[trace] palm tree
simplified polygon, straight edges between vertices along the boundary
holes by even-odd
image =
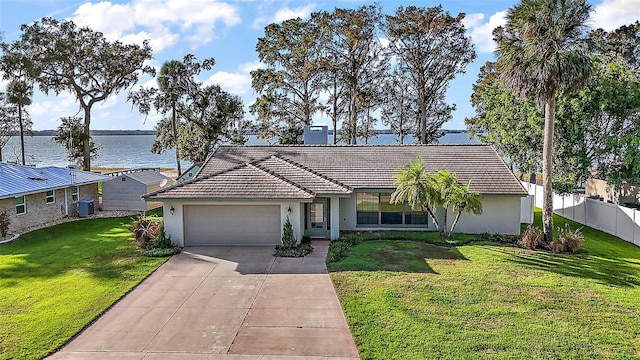
[[[496,52],[498,68],[501,77],[514,92],[521,97],[534,96],[539,107],[544,105],[545,115],[543,154],[543,230],[546,243],[553,242],[552,173],[552,158],[555,106],[555,96],[558,91],[576,91],[584,86],[592,71],[593,67],[588,51],[586,36],[588,29],[586,25],[592,7],[584,0],[521,0],[520,4],[508,10],[506,27],[494,30],[495,39],[498,44]]]
[[[163,95],[163,99],[166,106],[170,108],[172,113],[171,122],[173,137],[175,144],[175,152],[178,175],[181,176],[181,169],[179,149],[179,141],[177,131],[177,117],[176,110],[181,96],[186,92],[188,77],[185,65],[178,60],[171,60],[166,62],[161,66],[160,75],[158,79],[158,85],[160,90]]]
[[[20,80],[12,80],[7,86],[6,92],[9,103],[17,105],[18,111],[18,117],[21,146],[21,155],[22,165],[25,165],[24,129],[23,118],[22,113],[25,106],[32,105],[33,89],[27,82]]]
[[[399,204],[406,203],[410,205],[413,210],[419,210],[428,214],[431,218],[437,230],[441,230],[439,224],[434,212],[440,204],[440,198],[439,193],[434,186],[434,178],[424,168],[422,158],[418,157],[413,161],[411,161],[410,165],[402,169],[398,169],[393,176],[394,182],[397,186],[396,190],[391,195],[390,204]]]
[[[448,236],[451,236],[463,212],[470,214],[481,215],[482,213],[482,202],[480,201],[481,195],[476,191],[470,191],[471,183],[463,185],[456,181],[456,184],[450,188],[449,195],[447,198],[447,202],[445,205],[445,212],[447,212],[450,205],[456,216],[451,224],[451,229],[448,230]],[[447,226],[445,220],[445,232]]]

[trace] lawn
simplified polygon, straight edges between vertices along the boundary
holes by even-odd
[[[604,233],[586,227],[582,230],[585,237],[584,248],[578,254],[562,255],[531,251],[492,242],[472,242],[454,246],[446,246],[406,241],[370,241],[354,246],[347,258],[329,265],[331,275],[362,359],[425,359],[440,358],[463,359],[549,359],[640,358],[640,248]],[[564,226],[565,220],[556,216],[556,226]],[[573,229],[581,225],[568,222]],[[539,211],[535,222],[540,223]]]
[[[25,234],[18,242],[0,246],[0,359],[35,359],[44,357],[61,346],[164,262],[166,258],[147,258],[139,256],[127,227],[133,221],[129,218],[100,218],[67,223]]]

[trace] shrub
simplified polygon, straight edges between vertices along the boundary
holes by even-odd
[[[160,249],[164,249],[176,247],[176,245],[172,243],[171,236],[166,234],[163,223],[160,226],[158,235],[152,239],[151,246],[153,248]]]
[[[534,226],[529,225],[523,234],[519,242],[519,245],[525,248],[530,249],[536,249],[542,247],[544,244],[544,240],[541,230]]]
[[[0,237],[5,237],[7,236],[10,223],[8,212],[6,209],[1,212],[0,213]]]
[[[327,262],[335,262],[340,260],[346,257],[350,250],[352,245],[348,242],[343,239],[339,239],[341,240],[331,241],[328,251],[327,258],[326,257]]]
[[[151,240],[157,236],[158,236],[160,230],[160,226],[158,222],[146,217],[140,214],[134,224],[129,227],[129,229],[134,235],[135,241],[137,246],[142,249],[147,249],[151,247]]]
[[[293,248],[297,246],[297,240],[294,235],[292,225],[288,217],[283,227],[282,246],[284,248]]]
[[[147,249],[142,251],[142,255],[148,257],[162,257],[175,255],[181,252],[180,248],[176,246],[172,247],[166,248],[157,248]]]
[[[553,252],[559,253],[560,252],[567,252],[574,253],[580,250],[582,245],[583,240],[583,236],[581,232],[582,227],[575,230],[575,231],[570,229],[569,225],[566,223],[564,228],[558,228],[558,236],[549,246]]]
[[[303,257],[312,252],[314,248],[309,244],[300,244],[290,248],[286,248],[282,246],[276,246],[273,256],[278,257]]]

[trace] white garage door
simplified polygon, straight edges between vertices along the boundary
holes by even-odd
[[[270,205],[186,205],[184,209],[184,224],[185,246],[206,245],[276,245],[281,243],[281,236],[280,205]]]

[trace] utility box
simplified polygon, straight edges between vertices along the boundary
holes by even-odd
[[[87,217],[94,214],[94,200],[92,199],[84,199],[86,200],[82,200],[78,201],[78,216],[81,217]]]

